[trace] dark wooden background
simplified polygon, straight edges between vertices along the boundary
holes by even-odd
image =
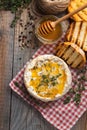
[[[18,35],[20,31],[20,27],[18,22],[17,26],[13,29],[12,29],[9,27],[13,18],[13,14],[12,14],[9,12],[1,11],[0,14],[0,130],[58,130],[52,126],[41,116],[39,112],[25,102],[10,89],[9,85],[8,85],[11,80],[30,58],[34,53],[37,49],[38,48],[36,45],[35,49],[30,49],[32,48],[21,50],[19,47],[18,39]],[[87,110],[75,125],[72,129],[73,130],[87,130]],[[24,13],[23,16],[25,19],[26,21],[26,13]]]

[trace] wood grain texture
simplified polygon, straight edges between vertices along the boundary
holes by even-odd
[[[12,78],[12,69],[13,53],[13,41],[14,31],[11,29],[9,27],[13,18],[13,15],[9,12],[1,11],[0,14],[0,130],[9,130],[10,116],[10,111],[11,95],[11,90],[8,85],[10,81]]]
[[[31,106],[25,104],[28,104],[23,102],[25,101],[19,100],[21,98],[19,98],[14,95],[14,92],[12,92],[12,101],[11,112],[11,116],[10,129],[13,130],[20,130],[18,129],[22,130],[31,129],[32,125],[33,125],[32,122],[32,114],[33,110]],[[14,54],[13,69],[13,76],[15,76],[18,72],[31,57],[37,49],[37,47],[34,49],[30,48],[26,48],[23,50],[21,50],[21,48],[19,46],[18,38],[21,31],[22,31],[22,27],[20,26],[20,22],[18,22],[17,26],[15,28],[14,46]],[[28,10],[25,10],[21,17],[21,19],[23,18],[26,25],[27,21],[27,13],[26,11]]]
[[[16,94],[12,91],[12,93],[11,94],[11,90],[8,86],[8,85],[10,81],[18,72],[31,57],[35,52],[37,50],[38,46],[35,47],[35,49],[29,48],[27,48],[23,50],[19,47],[18,37],[22,29],[20,26],[19,21],[15,28],[15,32],[14,33],[14,29],[10,29],[9,26],[11,21],[13,17],[13,15],[8,12],[2,12],[4,11],[0,12],[0,60],[1,58],[0,63],[0,130],[58,130],[55,128],[47,122],[37,110],[28,104]],[[83,115],[71,130],[87,130],[87,113],[86,111]],[[26,9],[22,15],[22,18],[25,19],[25,24],[27,21],[27,16]],[[37,42],[36,40],[35,43]]]
[[[71,130],[87,130],[87,111],[86,111],[76,124]]]

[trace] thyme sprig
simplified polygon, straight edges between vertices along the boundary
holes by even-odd
[[[39,85],[37,86],[39,87],[43,85],[47,85],[48,87],[49,83],[53,86],[55,86],[57,83],[58,85],[57,78],[61,76],[60,72],[58,75],[50,77],[49,73],[48,75],[42,75],[42,79]]]
[[[77,78],[74,82],[74,87],[73,87],[69,90],[69,94],[65,99],[63,103],[66,104],[68,104],[71,100],[76,104],[74,105],[79,106],[80,102],[81,102],[82,92],[85,91],[85,87],[84,82],[87,81],[87,79],[85,75],[86,75],[87,68],[85,65],[85,67],[77,71]]]
[[[11,11],[11,12],[16,14],[13,21],[11,25],[11,27],[14,27],[18,19],[20,18],[21,14],[22,13],[24,8],[28,7],[28,6],[31,1],[32,0],[0,0],[0,10],[7,10]]]
[[[27,94],[27,91],[25,86],[24,88],[24,84],[22,85],[21,85],[16,81],[14,81],[14,85],[18,88],[22,90],[23,92]]]

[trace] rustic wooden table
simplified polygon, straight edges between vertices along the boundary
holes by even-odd
[[[30,58],[34,53],[37,49],[38,48],[36,45],[35,49],[30,49],[32,48],[22,50],[19,48],[18,37],[20,30],[19,24],[18,23],[14,30],[9,27],[11,22],[13,18],[13,14],[12,14],[9,12],[1,11],[0,14],[0,130],[58,130],[52,126],[41,116],[39,112],[25,102],[10,89],[9,85],[8,85],[11,80],[24,65]],[[72,129],[73,130],[87,130],[87,113],[86,111],[83,115]],[[26,15],[23,16],[26,17]]]

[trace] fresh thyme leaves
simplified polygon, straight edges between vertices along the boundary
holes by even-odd
[[[56,80],[59,76],[60,78],[61,74],[57,74],[59,75],[53,76],[50,78],[50,81],[53,81]]]
[[[64,104],[66,104],[70,102],[73,96],[73,100],[76,106],[78,106],[81,100],[82,93],[85,89],[85,87],[83,87],[83,86],[79,88],[79,85],[76,89],[72,88],[71,88],[69,92],[69,97],[68,95],[64,101]]]
[[[66,104],[70,102],[71,98],[69,95],[68,97],[66,97],[65,101],[64,99],[64,104]]]
[[[85,90],[85,87],[81,84],[79,84],[77,89],[80,93],[81,92]]]
[[[14,81],[14,85],[20,89],[24,92],[27,93],[26,88],[22,85],[21,85],[16,81]]]
[[[66,97],[63,103],[66,104],[67,104],[72,100],[75,104],[77,106],[80,104],[82,95],[82,92],[85,91],[85,85],[84,84],[86,80],[87,82],[87,79],[85,75],[87,70],[87,67],[86,66],[80,70],[77,71],[77,79],[72,83],[74,83],[74,87],[72,87],[69,91],[69,96]]]
[[[31,78],[31,81],[33,81],[33,78]]]
[[[79,93],[76,93],[73,99],[73,100],[77,106],[78,106],[81,100],[81,93],[77,92]]]
[[[49,74],[47,75],[42,75],[42,79],[39,85],[37,86],[39,87],[43,85],[47,85],[48,86],[50,82],[50,86],[53,85],[51,86],[55,86],[57,83],[58,85],[57,78],[61,76],[61,74],[59,74],[55,76],[50,77]]]
[[[14,82],[15,86],[20,87],[19,83],[15,81]]]
[[[52,83],[55,79],[56,81],[56,76],[52,76],[50,79],[50,80]]]
[[[84,85],[83,87],[82,85],[83,84],[79,85],[75,88],[71,88],[69,91],[69,97],[68,95],[64,101],[64,104],[66,104],[70,102],[73,96],[73,100],[76,106],[78,106],[81,100],[82,93],[85,89]]]
[[[47,75],[42,75],[42,78],[45,79],[49,76]]]
[[[54,86],[59,82],[52,82],[52,85]]]
[[[63,74],[59,73],[56,77],[58,78],[59,77]]]
[[[24,87],[18,83],[19,82],[14,81],[15,86],[22,89]]]
[[[15,26],[17,22],[19,18],[20,20],[20,16],[15,16],[10,26],[11,28],[15,27]],[[21,14],[20,13],[20,15],[21,15]]]
[[[11,27],[14,27],[18,19],[19,19],[22,12],[24,8],[26,8],[29,4],[31,0],[0,0],[0,10],[8,10],[12,12],[12,13],[16,13],[18,15],[16,16],[15,17],[11,25]]]
[[[37,86],[39,87],[43,85],[48,85],[49,81],[49,75],[42,75],[42,79],[39,85]]]

